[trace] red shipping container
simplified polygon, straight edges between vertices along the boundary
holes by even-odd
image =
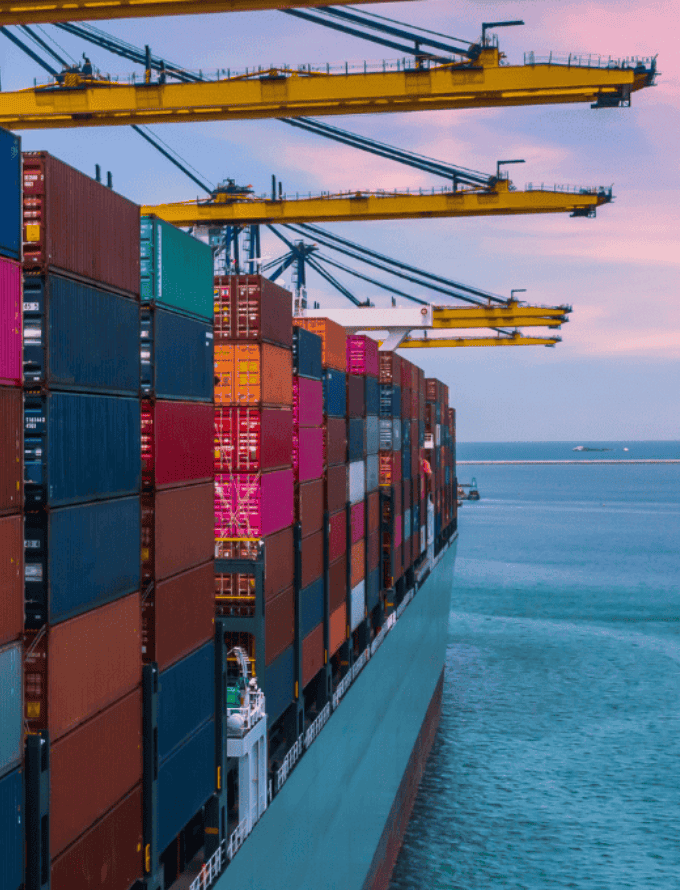
[[[231,471],[252,472],[290,467],[293,436],[292,413],[290,409],[246,407],[223,408],[217,407],[214,411],[214,467],[217,474]]]
[[[330,514],[344,508],[347,502],[347,477],[348,473],[346,464],[328,467],[326,471],[326,508]]]
[[[380,531],[374,531],[369,535],[367,543],[367,567],[369,573],[378,568],[380,561]]]
[[[365,394],[365,382],[364,378],[350,373],[347,377],[347,413],[349,417],[364,417],[366,413]]]
[[[322,341],[322,363],[324,367],[336,369],[340,371],[346,372],[346,335],[344,327],[326,318],[293,318],[293,325],[302,327],[321,337]]]
[[[211,560],[214,554],[213,533],[213,515],[214,485],[209,483],[159,491],[154,494],[143,494],[141,499],[142,537],[141,559],[143,579],[159,581]]]
[[[269,665],[290,645],[294,642],[295,630],[295,602],[294,589],[291,587],[285,591],[279,594],[267,603],[265,611],[265,664]]]
[[[324,462],[327,467],[346,463],[347,459],[347,421],[343,418],[339,418],[327,417],[323,428],[324,432]]]
[[[353,505],[350,509],[351,543],[353,544],[365,537],[365,501]]]
[[[395,352],[379,352],[380,363],[379,382],[382,384],[389,384],[400,385],[401,375],[400,369],[401,367],[401,357]]]
[[[374,377],[379,377],[379,347],[377,341],[365,335],[348,336],[346,349],[347,361],[347,369],[350,374],[364,375]]]
[[[347,546],[346,521],[346,510],[344,509],[332,514],[329,518],[329,562],[333,562],[346,552]]]
[[[380,496],[378,491],[368,494],[368,529],[369,533],[378,530],[380,526]]]
[[[241,473],[233,475],[217,475],[215,482],[215,540],[219,542],[231,538],[245,538],[256,539],[270,535],[293,524],[294,518],[294,486],[293,471],[285,469],[261,474]]]
[[[22,511],[23,504],[23,435],[23,391],[16,387],[2,387],[0,389],[0,515]]]
[[[23,378],[22,329],[22,269],[19,263],[0,256],[0,385],[20,386]]]
[[[393,451],[387,452],[381,451],[379,455],[379,484],[384,487],[395,486],[400,482],[402,477],[401,466],[401,451]]]
[[[23,563],[24,547],[23,520],[21,515],[0,517],[0,645],[17,639],[22,635],[24,624],[24,576]]]
[[[214,631],[214,563],[212,561],[155,584],[142,603],[142,656],[144,663],[158,662],[159,670],[163,670],[212,638]]]
[[[52,745],[50,755],[50,855],[55,857],[100,818],[142,780],[142,689],[137,689]]]
[[[329,571],[329,605],[331,612],[345,604],[347,596],[347,558],[345,553],[340,558],[330,564]]]
[[[344,602],[330,614],[329,621],[329,658],[334,655],[346,640],[347,617],[346,612],[346,606]]]
[[[227,339],[267,341],[288,347],[292,347],[292,294],[261,275],[243,275],[239,276],[216,276],[214,281],[215,311],[214,317],[216,342]]]
[[[410,415],[410,407],[411,397],[409,389],[402,388],[401,393],[401,411],[402,423],[406,422]]]
[[[303,689],[321,669],[324,664],[324,658],[323,621],[302,640],[302,675]]]
[[[213,450],[213,428],[214,410],[212,405],[192,402],[158,401],[154,403],[144,401],[141,408],[142,477],[144,485],[159,488],[174,487],[190,483],[212,480],[214,473]]]
[[[295,520],[301,524],[301,536],[304,538],[318,530],[323,529],[324,497],[324,483],[323,478],[301,484],[297,487],[295,496],[296,504]]]
[[[350,587],[353,588],[363,580],[365,579],[366,565],[366,555],[365,540],[362,540],[352,545],[351,552],[351,560]]]
[[[48,628],[43,635],[26,634],[27,653],[25,663],[25,712],[27,728],[31,732],[48,729],[53,742],[141,685],[142,668],[141,655],[141,608],[139,592]]]
[[[23,156],[23,266],[26,271],[44,275],[50,269],[56,269],[76,277],[107,285],[113,289],[139,297],[140,290],[140,208],[117,193],[44,152],[25,152]]]
[[[434,402],[438,401],[438,385],[439,381],[435,378],[425,378],[426,394],[426,401],[430,402]]]
[[[324,471],[323,450],[323,430],[319,428],[301,428],[294,434],[293,443],[293,463],[296,479],[299,483],[323,478]]]
[[[399,384],[403,390],[410,390],[411,386],[412,368],[413,366],[411,362],[402,357],[401,357],[400,380]]]
[[[321,427],[323,423],[323,382],[303,377],[293,376],[293,414],[294,424],[298,427]]]
[[[75,843],[51,864],[51,890],[128,890],[137,880],[142,878],[143,865],[142,846],[142,792],[141,785],[134,790]]]
[[[301,540],[301,587],[305,588],[323,575],[324,568],[323,551],[323,533],[321,531]]]
[[[417,419],[419,415],[419,390],[415,388],[411,389],[410,396],[410,417],[413,419]]]

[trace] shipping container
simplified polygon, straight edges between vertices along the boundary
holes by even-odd
[[[139,593],[129,596],[72,619],[47,628],[47,632],[26,637],[28,650],[25,665],[25,719],[29,732],[47,729],[53,743],[59,738],[130,692],[141,684],[141,610]]]
[[[24,275],[23,328],[23,367],[25,384],[61,389],[126,395],[138,394],[140,387],[140,323],[139,304],[133,299],[108,291],[103,287],[85,283],[51,273],[44,276]]]
[[[19,512],[23,505],[23,495],[22,491],[23,475],[22,469],[23,455],[22,431],[23,425],[23,404],[22,391],[18,387],[2,387],[0,389],[0,516],[5,514]]]
[[[346,463],[347,459],[347,421],[343,418],[327,417],[323,428],[324,432],[324,462],[327,467]]]
[[[0,256],[0,385],[19,386],[22,382],[22,273],[20,263]],[[0,155],[3,149],[0,142]]]
[[[367,571],[369,575],[377,568],[379,567],[380,557],[380,532],[377,530],[370,533],[367,540],[367,550],[366,554],[367,566]]]
[[[216,407],[214,411],[214,424],[215,472],[222,473],[232,471],[253,472],[291,467],[291,457],[293,430],[292,413],[290,409],[245,407],[231,408]]]
[[[365,536],[365,523],[366,521],[365,500],[351,507],[350,513],[351,543],[353,544]]]
[[[158,401],[153,403],[143,402],[141,408],[141,457],[142,479],[144,486],[158,489],[211,480],[214,476],[215,424],[213,405],[192,402]]]
[[[401,388],[395,385],[381,385],[380,390],[380,417],[388,417],[401,418]]]
[[[350,418],[364,417],[366,413],[365,392],[365,387],[364,378],[350,373],[347,377],[347,413]]]
[[[366,492],[372,492],[377,490],[379,486],[379,454],[368,454],[366,461]]]
[[[379,530],[380,526],[380,496],[378,491],[375,491],[368,494],[368,520],[367,525],[369,534],[374,531]]]
[[[344,603],[331,613],[329,620],[329,650],[328,652],[329,658],[334,655],[345,641],[346,637],[346,628],[347,622],[346,605]]]
[[[353,335],[347,337],[346,351],[348,372],[352,374],[365,375],[377,378],[379,373],[379,347],[377,341],[365,335]]]
[[[359,417],[351,417],[348,423],[348,459],[350,463],[356,461],[363,461],[366,455],[366,423],[364,419]]]
[[[344,372],[332,369],[327,369],[324,374],[323,386],[324,388],[324,413],[329,417],[339,417],[346,418],[347,410],[347,389],[346,376]]]
[[[138,786],[68,849],[53,861],[51,868],[51,890],[128,890],[137,880],[142,878],[143,868],[142,846],[143,842],[142,815],[142,786]]]
[[[214,554],[213,529],[214,488],[212,483],[200,484],[143,494],[141,500],[141,552],[142,574],[144,581],[154,579],[158,581],[210,561]]]
[[[347,514],[345,508],[329,516],[329,561],[332,563],[339,559],[341,555],[345,553],[347,549]]]
[[[402,424],[399,418],[380,417],[379,422],[379,440],[380,450],[387,451],[391,450],[400,451],[402,444]]]
[[[193,316],[213,320],[213,253],[211,247],[172,225],[153,216],[142,216],[140,222],[140,298],[142,302],[161,306]]]
[[[398,484],[401,480],[401,451],[381,452],[379,456],[379,468],[380,478],[379,482],[380,486],[392,486]]]
[[[302,377],[293,376],[293,415],[295,425],[299,427],[321,427],[323,423],[323,385],[321,380],[314,380]]]
[[[50,856],[56,857],[127,794],[142,780],[142,689],[137,689],[54,743],[50,751]]]
[[[331,611],[334,611],[346,602],[348,588],[347,569],[347,558],[346,553],[335,561],[331,563],[329,570],[329,606]]]
[[[293,645],[295,633],[295,596],[293,586],[280,593],[267,603],[265,611],[265,663],[267,667],[285,651],[286,647]]]
[[[0,589],[3,593],[0,597],[0,646],[21,636],[24,626],[24,594],[23,551],[24,544],[23,527],[23,519],[21,515],[0,517]]]
[[[140,275],[139,207],[110,189],[44,152],[28,152],[23,154],[23,262],[25,270],[44,274],[49,270],[57,269],[87,280],[104,284],[126,293],[139,296]]]
[[[0,776],[21,764],[23,756],[23,654],[21,641],[0,648]]]
[[[324,644],[323,621],[305,637],[302,642],[302,679],[303,689],[314,678],[324,665]]]
[[[344,372],[346,371],[346,335],[344,327],[328,319],[322,318],[293,318],[293,325],[301,327],[320,336],[322,340],[322,361],[325,368],[332,368]]]
[[[323,457],[323,428],[301,428],[294,432],[292,458],[296,482],[301,483],[323,477],[324,464]]]
[[[159,849],[166,848],[208,800],[215,791],[216,772],[215,725],[212,717],[158,766],[158,819],[157,840]]]
[[[175,399],[187,401],[212,402],[214,389],[214,361],[212,325],[202,320],[188,318],[160,308],[151,308],[144,306],[140,312],[141,361],[141,391],[144,396],[162,399]]]
[[[216,555],[229,559],[255,559],[263,545],[264,553],[264,593],[265,602],[293,584],[294,572],[293,533],[292,526],[277,533],[266,537],[261,540],[235,540],[216,545]],[[234,597],[236,589],[242,590],[247,588],[249,597],[254,587],[255,577],[253,573],[241,575],[237,574],[227,575],[217,574],[215,588],[218,593],[230,600]],[[251,615],[254,601],[252,601]]]
[[[157,662],[159,670],[163,670],[210,640],[214,634],[214,562],[207,563],[155,584],[142,602],[142,658],[145,663]]]
[[[234,342],[217,344],[215,348],[214,373],[215,377],[215,405],[239,405],[292,406],[292,354],[290,349],[268,344]]]
[[[365,377],[365,389],[366,415],[378,415],[380,412],[380,385],[377,379],[373,377]]]
[[[323,575],[324,568],[323,531],[318,531],[312,535],[302,539],[301,546],[301,586],[306,587],[314,582]]]
[[[295,498],[296,505],[295,514],[295,520],[300,523],[302,539],[323,528],[324,496],[324,483],[322,478],[299,485],[296,489]]]
[[[381,580],[380,568],[377,568],[369,573],[366,584],[366,596],[367,608],[370,613],[378,604],[380,597],[380,578]]]
[[[261,275],[241,275],[237,276],[217,276],[214,280],[214,312],[216,341],[239,340],[264,341],[288,347],[292,346],[292,294]]]
[[[51,508],[135,494],[141,489],[140,402],[134,398],[57,392],[33,394],[27,392],[24,401],[24,488],[26,509]]]
[[[365,581],[363,580],[352,587],[350,602],[350,613],[351,619],[350,626],[350,630],[354,632],[364,618],[366,610],[366,588]]]
[[[349,464],[348,471],[348,476],[347,499],[350,504],[355,504],[364,499],[366,491],[366,469],[364,461],[357,461]]]
[[[379,427],[379,418],[375,415],[368,415],[365,420],[366,428],[366,455],[377,454],[380,448]]]
[[[324,578],[318,578],[312,583],[302,588],[300,592],[299,610],[300,632],[300,636],[304,638],[324,619]]]
[[[267,536],[290,526],[294,520],[294,479],[292,469],[257,474],[241,473],[230,475],[217,474],[215,481],[214,508],[215,524],[215,541],[233,538],[258,538]]]
[[[24,770],[16,769],[0,779],[0,886],[5,890],[19,890],[24,881],[24,846],[25,824],[24,789]],[[2,142],[0,138],[0,153],[2,150]]]
[[[180,745],[202,725],[215,714],[215,644],[212,640],[159,674],[158,691],[158,757],[161,762],[170,755],[173,750]]]
[[[292,331],[293,339],[292,343],[293,353],[293,373],[298,376],[323,381],[322,344],[321,337],[303,328],[295,326]]]
[[[293,700],[295,683],[294,670],[295,665],[294,646],[287,648],[265,671],[264,686],[268,724],[269,726],[283,713]]]
[[[380,384],[392,384],[399,385],[401,377],[401,357],[395,352],[379,352],[379,359],[380,364],[379,377]]]
[[[347,502],[348,468],[347,464],[341,464],[328,467],[326,474],[326,509],[330,514],[344,508]]]
[[[2,209],[0,216],[0,254],[11,258],[17,261],[21,260],[22,237],[21,230],[22,213],[21,202],[22,191],[21,176],[21,138],[0,127],[0,205]]]
[[[26,513],[25,520],[25,602],[27,627],[38,628],[47,622],[54,623],[62,621],[138,590],[140,585],[140,497],[128,497],[119,499],[65,507],[48,512]]]
[[[366,542],[363,538],[351,546],[351,559],[350,582],[350,587],[353,588],[361,581],[365,580],[366,568]]]

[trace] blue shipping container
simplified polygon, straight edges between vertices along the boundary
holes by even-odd
[[[215,713],[215,657],[214,642],[207,643],[169,668],[161,672],[159,678],[158,709],[158,755],[161,762],[179,745],[201,725]]]
[[[386,385],[380,385],[380,416],[401,418],[401,391],[400,387],[390,384]]]
[[[17,890],[24,880],[24,808],[23,804],[24,790],[23,770],[17,769],[0,779],[0,887],[4,890]]]
[[[25,502],[27,508],[54,507],[139,493],[141,482],[140,403],[137,399],[76,393],[53,393],[46,395],[32,395],[27,392],[24,403],[24,448]]]
[[[159,398],[206,402],[212,402],[214,390],[214,357],[212,324],[157,308],[141,307],[141,385],[143,394]]]
[[[47,512],[25,513],[25,604],[27,627],[40,627],[47,622],[57,623],[138,590],[140,586],[140,550],[141,530],[139,496],[65,507]]]
[[[342,417],[346,417],[346,376],[344,372],[332,369],[326,369],[324,376],[324,413],[329,416]]]
[[[380,584],[380,566],[369,573],[367,580],[366,589],[367,607],[369,612],[371,612],[379,602]]]
[[[22,238],[22,215],[21,198],[22,194],[21,179],[21,143],[20,138],[0,127],[0,254],[16,260],[21,260]]]
[[[300,327],[293,327],[293,373],[299,376],[306,377],[317,380],[323,380],[322,351],[322,339],[317,335]]]
[[[377,454],[380,448],[379,419],[377,415],[368,415],[366,418],[366,455]]]
[[[269,726],[282,715],[293,700],[294,688],[294,649],[291,645],[265,670],[264,691],[266,698],[266,708]]]
[[[14,643],[0,649],[0,775],[19,765],[22,759],[23,684],[22,679],[22,669],[23,659],[21,643]]]
[[[320,578],[300,591],[300,637],[304,638],[319,624],[324,620],[324,579]]]
[[[138,303],[131,299],[51,273],[44,277],[24,275],[23,321],[24,325],[24,379],[27,384],[39,384],[54,388],[116,394],[138,394],[140,385],[139,348],[140,327]]]
[[[365,392],[366,412],[368,415],[375,414],[375,415],[379,414],[380,398],[380,385],[377,378],[369,377],[365,377]]]
[[[216,789],[216,748],[214,719],[211,719],[160,765],[158,773],[158,824],[157,841],[159,850],[164,850],[209,799]]]
[[[364,460],[366,452],[366,425],[363,418],[350,418],[348,425],[348,446],[349,462]]]

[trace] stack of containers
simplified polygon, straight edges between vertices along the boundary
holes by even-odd
[[[434,510],[433,528],[427,531],[428,545],[431,543],[430,538],[436,541],[447,522],[444,521],[444,507],[446,499],[446,475],[447,449],[443,442],[448,433],[449,418],[448,409],[448,387],[435,378],[429,378],[425,380],[426,388],[425,454],[430,464],[432,471],[430,488]],[[451,478],[451,467],[449,463],[449,478]]]
[[[23,767],[23,662],[21,638],[24,626],[23,587],[22,404],[22,370],[21,313],[22,309],[21,240],[21,164],[20,139],[0,128],[0,303],[0,800],[0,886],[15,890],[22,884],[24,860]]]
[[[402,356],[400,370],[401,394],[402,454],[401,458],[402,474],[402,565],[404,570],[408,569],[413,563],[411,541],[412,501],[413,481],[411,462],[411,414],[412,380],[414,365]]]
[[[25,566],[25,725],[30,733],[46,732],[50,747],[49,829],[29,840],[41,848],[27,850],[27,860],[51,859],[51,886],[57,890],[87,887],[88,874],[109,874],[111,890],[124,889],[142,874],[142,742],[140,556],[140,512],[139,207],[43,152],[23,155]],[[115,850],[100,839],[116,835]]]
[[[256,558],[262,540],[265,554],[264,600],[266,688],[269,718],[276,719],[294,698],[294,579],[293,534],[294,512],[292,348],[292,295],[259,275],[244,276],[220,276],[214,280],[215,363],[214,459],[215,465],[214,533],[216,558]],[[217,574],[215,580],[216,612],[226,617],[253,617],[255,603],[254,574]],[[254,669],[255,665],[255,637],[235,633],[229,642],[245,646]]]
[[[421,381],[424,381],[424,372],[413,364],[411,383],[411,453],[410,457],[411,463],[412,488],[411,523],[412,530],[411,545],[412,559],[414,564],[421,554],[420,529],[421,501],[423,490],[423,481],[420,460],[421,447],[420,426],[419,420],[421,412]]]
[[[396,352],[380,352],[380,451],[379,455],[380,467],[381,513],[382,543],[381,551],[382,565],[382,585],[384,589],[391,589],[402,573],[402,483],[401,358]]]
[[[348,558],[349,476],[347,461],[348,428],[347,417],[346,335],[343,327],[327,319],[294,318],[295,326],[319,335],[322,341],[323,390],[324,400],[323,434],[325,471],[324,480],[324,513],[328,515],[328,659],[336,654],[347,639],[349,621],[347,592],[350,579],[350,562]],[[309,634],[303,642],[304,677],[311,679],[324,663],[324,651],[319,649],[318,641]]]

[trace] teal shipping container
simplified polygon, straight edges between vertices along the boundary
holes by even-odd
[[[141,302],[162,306],[195,317],[213,320],[213,260],[212,249],[207,245],[163,220],[150,216],[141,217],[140,248]]]

